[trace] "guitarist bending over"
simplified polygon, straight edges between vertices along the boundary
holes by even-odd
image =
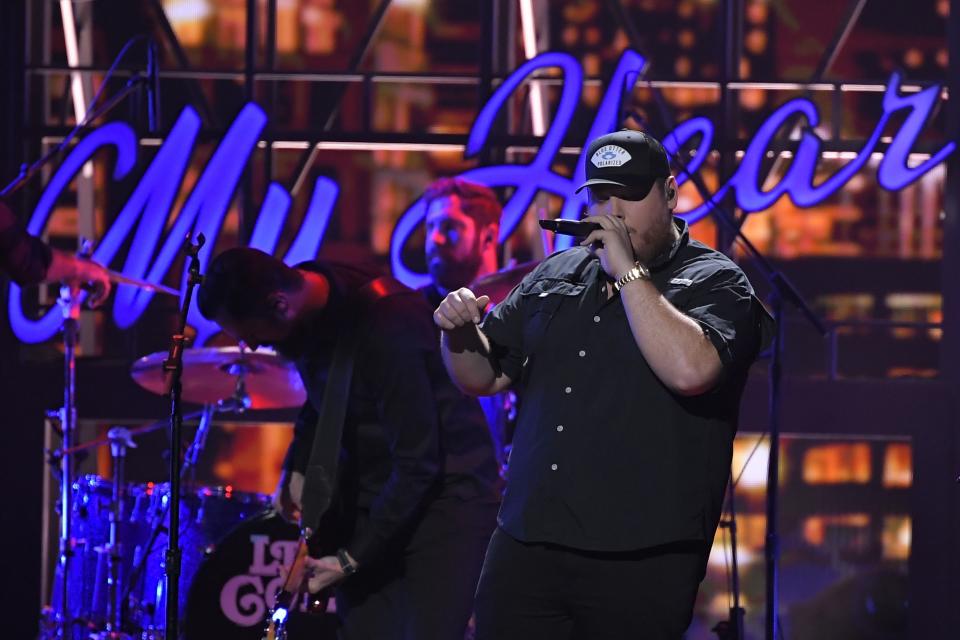
[[[274,502],[285,517],[305,522],[323,541],[323,557],[308,559],[311,592],[335,585],[341,639],[462,640],[484,554],[496,518],[498,476],[491,436],[480,420],[462,420],[464,412],[480,411],[478,404],[455,388],[443,367],[429,308],[421,295],[363,267],[321,262],[304,263],[292,268],[259,250],[236,247],[214,258],[197,297],[202,315],[219,323],[224,331],[254,349],[267,344],[295,363],[309,397],[299,417]]]

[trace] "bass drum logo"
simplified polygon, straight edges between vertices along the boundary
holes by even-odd
[[[298,528],[272,511],[267,511],[237,526],[209,551],[191,583],[184,619],[184,640],[209,640],[213,638],[229,638],[233,640],[261,640],[267,614],[273,606],[276,593],[282,584],[279,570],[292,564],[298,544]],[[289,620],[287,628],[292,637],[304,637],[316,640],[333,640],[336,636],[337,619],[332,610],[322,614],[305,614],[305,597]]]

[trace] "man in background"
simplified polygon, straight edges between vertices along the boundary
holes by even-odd
[[[458,177],[445,177],[436,180],[428,186],[423,195],[427,211],[425,218],[425,257],[431,282],[419,290],[426,298],[431,309],[437,308],[447,294],[462,287],[469,287],[478,280],[497,271],[500,222],[502,207],[495,193],[489,187]],[[497,457],[501,470],[505,469],[506,459],[511,433],[509,416],[512,408],[512,392],[477,399],[467,398],[460,404],[461,414],[460,419],[473,421],[485,419],[495,444]],[[478,403],[483,415],[474,410]]]
[[[221,253],[211,263],[197,296],[198,307],[203,315],[252,348],[267,344],[295,363],[309,397],[300,414],[274,502],[286,519],[299,520],[303,494],[311,495],[316,487],[304,487],[315,433],[329,434],[328,426],[342,428],[341,445],[333,483],[333,502],[317,532],[339,549],[335,554],[309,559],[312,592],[336,585],[340,640],[462,640],[486,544],[495,525],[498,480],[493,445],[483,422],[459,420],[464,401],[472,401],[454,387],[442,364],[431,311],[420,294],[361,266],[314,261],[292,267],[256,249],[236,248]],[[329,379],[342,381],[334,357],[341,342],[355,330],[352,375],[348,377],[343,424],[319,424]],[[386,292],[372,301],[367,294]]]

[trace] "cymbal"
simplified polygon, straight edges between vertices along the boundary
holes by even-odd
[[[125,284],[152,291],[156,293],[160,293],[180,298],[180,292],[170,287],[160,284],[148,282],[140,279],[130,277],[118,272],[108,269],[107,272],[111,281],[120,284]]]
[[[505,299],[511,290],[529,273],[539,265],[541,261],[532,261],[502,270],[477,278],[469,287],[477,296],[486,295],[490,296],[491,304],[497,304]]]
[[[249,409],[276,409],[302,406],[306,399],[306,393],[298,373],[292,364],[282,359],[274,351],[262,348],[257,351],[251,351],[234,346],[228,347],[185,349],[183,354],[182,397],[184,401],[199,404],[210,404],[233,397],[239,391],[249,398]],[[149,391],[162,395],[167,387],[162,363],[168,358],[168,352],[158,352],[139,358],[131,367],[131,375],[138,384]]]

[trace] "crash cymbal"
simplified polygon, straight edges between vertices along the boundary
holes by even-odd
[[[469,287],[477,296],[486,295],[490,296],[491,303],[495,305],[502,301],[516,285],[520,283],[524,277],[540,264],[540,261],[531,261],[506,269],[501,270],[481,277],[475,280]]]
[[[292,364],[280,358],[274,351],[262,348],[254,352],[234,346],[229,347],[186,349],[183,354],[182,397],[185,401],[198,404],[211,404],[234,397],[239,392],[249,399],[248,409],[276,409],[302,406],[306,398],[306,393],[298,373]],[[157,352],[139,359],[131,367],[131,376],[140,386],[156,394],[164,394],[167,386],[162,364],[168,356],[168,352]]]

